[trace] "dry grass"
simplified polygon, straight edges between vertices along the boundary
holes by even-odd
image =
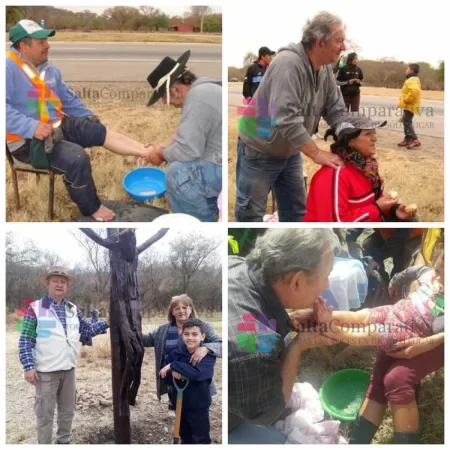
[[[101,359],[111,359],[111,347],[110,340],[103,340],[100,342],[96,342],[96,345],[92,347],[87,346],[83,346],[80,351],[80,359],[85,359],[89,363],[93,363]]]
[[[222,44],[222,36],[213,34],[185,33],[161,33],[131,32],[119,32],[107,31],[103,32],[99,31],[89,32],[70,32],[58,31],[50,41],[81,42],[85,42],[89,41],[96,42],[156,42],[179,43],[201,43]],[[9,39],[8,33],[6,33],[6,43]]]
[[[174,131],[180,118],[180,110],[162,105],[147,108],[146,103],[149,90],[148,84],[140,83],[111,83],[106,85],[102,83],[72,83],[71,87],[77,92],[83,92],[84,87],[86,97],[87,89],[91,89],[91,98],[83,98],[85,104],[95,112],[106,126],[111,129],[143,143],[158,143],[168,138]],[[14,208],[14,199],[10,168],[7,163],[6,178],[6,213],[7,221],[14,222],[47,222],[48,190],[48,177],[41,177],[41,181],[37,184],[35,175],[23,173],[19,175],[19,186],[22,209],[17,212]],[[122,179],[125,174],[137,167],[137,163],[133,157],[124,158],[99,147],[88,150],[99,197],[105,200],[117,200],[132,201],[122,187]],[[57,176],[55,184],[55,221],[76,221],[79,214],[78,209],[68,196],[61,177]],[[168,201],[164,198],[153,201],[152,205],[168,209]],[[95,89],[102,92],[103,99],[93,99]],[[125,92],[134,93],[135,100],[125,98]],[[109,100],[114,95],[121,98]]]
[[[421,444],[444,444],[444,371],[443,369],[424,378],[421,383],[418,402],[420,419]],[[338,366],[334,367],[329,364],[319,349],[314,349],[307,351],[302,359],[298,373],[297,382],[309,382],[317,391],[330,373],[346,368],[357,368],[371,372],[376,358],[376,351],[364,346]],[[391,444],[393,435],[393,425],[391,411],[389,407],[384,419],[374,439],[373,444]],[[347,440],[351,430],[352,422],[341,422],[340,430]],[[339,344],[328,348],[333,357],[345,348],[345,344]]]
[[[11,313],[6,315],[6,325],[7,325],[12,329],[17,327],[18,325],[19,318],[18,318],[16,313]]]
[[[361,87],[361,95],[388,96],[399,97],[401,90],[399,89],[384,88],[374,87]],[[444,91],[430,91],[422,90],[422,99],[435,100],[444,100]],[[241,86],[242,82],[230,82],[227,84],[231,87]]]
[[[416,203],[418,207],[419,220],[426,222],[442,222],[444,218],[444,154],[443,139],[421,136],[422,147],[415,150],[403,150],[396,148],[396,144],[402,137],[399,133],[383,130],[378,133],[377,156],[380,167],[380,173],[385,182],[385,191],[395,190],[399,193],[400,201],[405,204]],[[237,126],[236,114],[229,114],[228,146],[229,188],[229,203],[228,207],[229,221],[234,221],[234,211],[236,182],[235,171],[236,166]],[[304,167],[310,181],[313,174],[320,168],[308,158],[304,157]],[[323,141],[316,141],[317,145],[324,150],[330,149],[328,144]],[[323,135],[326,128],[322,124],[319,132]],[[267,213],[271,212],[271,202],[268,202]]]

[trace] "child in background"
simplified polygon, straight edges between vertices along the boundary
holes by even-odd
[[[419,114],[421,101],[421,83],[418,76],[420,68],[418,64],[409,64],[405,72],[406,80],[403,85],[397,108],[403,109],[403,114],[402,119],[404,127],[405,139],[397,145],[400,147],[405,147],[408,149],[416,148],[422,146],[415,132],[413,125],[413,119],[415,114]]]
[[[189,383],[183,394],[183,402],[180,429],[181,444],[210,444],[209,410],[211,403],[210,385],[214,374],[214,365],[217,357],[208,354],[194,366],[189,362],[192,355],[206,337],[203,322],[198,319],[190,319],[182,326],[182,335],[183,343],[168,356],[168,363],[160,372],[160,377],[165,378],[170,370],[173,378],[181,384],[181,377],[188,379]]]

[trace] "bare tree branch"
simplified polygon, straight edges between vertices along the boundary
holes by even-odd
[[[147,249],[152,245],[163,237],[169,230],[168,228],[164,228],[160,230],[156,233],[156,234],[139,246],[137,247],[138,253],[139,254],[140,254]]]
[[[80,230],[95,242],[100,245],[110,250],[117,250],[120,248],[118,242],[115,242],[107,238],[103,238],[96,233],[96,232],[91,229],[87,228],[80,228]]]

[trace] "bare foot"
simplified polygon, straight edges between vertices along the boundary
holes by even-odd
[[[320,297],[318,302],[317,315],[318,323],[321,324],[327,324],[332,320],[333,316],[332,311],[333,313],[333,306],[327,306],[326,301],[326,300]]]
[[[111,210],[102,204],[98,210],[93,214],[92,213],[92,217],[98,221],[102,221],[107,222],[111,221],[115,217],[115,213]]]

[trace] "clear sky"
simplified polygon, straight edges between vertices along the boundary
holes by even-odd
[[[66,227],[53,227],[50,233],[47,228],[41,225],[25,226],[19,226],[15,225],[13,229],[7,227],[7,231],[13,231],[15,240],[19,248],[24,248],[28,240],[33,240],[39,248],[51,251],[59,255],[69,266],[73,267],[79,264],[84,264],[85,258],[85,252]],[[151,248],[159,252],[165,252],[171,239],[175,236],[185,234],[190,230],[186,229],[171,229],[161,240],[154,244]],[[137,227],[136,236],[138,245],[142,243],[155,233],[161,228],[150,225]],[[201,231],[202,235],[214,237],[217,239],[225,239],[225,234],[220,227],[215,226],[213,227],[202,227]],[[76,228],[71,227],[71,230],[75,230],[79,232]]]
[[[357,43],[361,49],[359,53],[362,58],[375,59],[390,57],[407,62],[424,61],[436,66],[449,48],[445,44],[445,30],[449,26],[443,22],[446,15],[440,2],[433,0],[419,3],[389,0],[380,0],[372,2],[360,2],[345,0],[330,0],[290,2],[285,0],[249,2],[230,0],[224,5],[224,51],[225,65],[241,67],[245,54],[250,51],[256,54],[259,47],[266,46],[275,51],[292,42],[300,42],[303,26],[307,19],[312,17],[322,9],[339,15],[347,27],[347,37]]]

